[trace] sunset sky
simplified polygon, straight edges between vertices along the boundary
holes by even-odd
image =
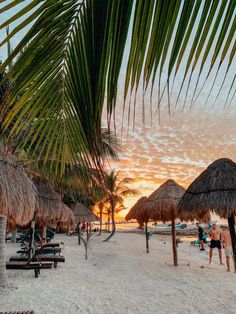
[[[128,176],[134,179],[132,186],[140,191],[139,197],[148,195],[158,188],[161,183],[170,178],[174,179],[180,184],[186,187],[212,162],[216,159],[224,157],[236,160],[236,141],[235,126],[236,114],[235,110],[202,110],[197,108],[190,111],[183,112],[179,110],[169,116],[167,110],[163,110],[160,125],[157,120],[153,126],[146,126],[144,133],[141,127],[136,126],[134,132],[130,129],[128,139],[124,138],[122,143],[123,147],[119,162],[113,162],[111,166],[120,171],[121,176]],[[135,203],[137,197],[127,198],[125,203],[128,209]],[[127,210],[122,213],[127,213]]]
[[[184,97],[186,92],[186,86],[183,91],[176,112],[172,102],[170,115],[168,112],[166,95],[164,96],[161,107],[160,121],[155,113],[157,105],[156,98],[158,89],[154,88],[152,103],[153,120],[151,125],[150,91],[147,91],[145,98],[145,127],[142,126],[142,89],[138,90],[136,105],[136,115],[134,131],[131,117],[128,131],[128,106],[126,108],[122,141],[123,149],[120,154],[120,162],[111,162],[111,168],[119,169],[121,178],[127,176],[134,179],[132,186],[140,191],[140,195],[126,199],[125,204],[127,208],[122,214],[126,213],[139,197],[148,195],[156,189],[166,180],[171,178],[186,187],[212,162],[216,159],[226,157],[236,160],[236,138],[235,125],[236,117],[235,96],[230,108],[223,109],[228,90],[235,74],[235,61],[232,66],[233,70],[229,73],[217,103],[212,107],[224,75],[226,67],[223,65],[215,83],[215,86],[205,107],[204,104],[216,72],[216,68],[212,73],[203,91],[191,110],[190,109],[191,98],[197,78],[198,70],[193,77],[186,103],[185,109],[183,110]],[[120,81],[120,88],[118,96],[116,114],[116,128],[118,139],[121,140],[121,134],[123,99],[123,90],[127,58],[127,51],[121,72]],[[183,66],[175,82],[172,99],[176,99],[184,71]],[[0,59],[5,59],[6,51],[3,46],[0,50]],[[23,34],[23,32],[15,37],[12,42],[14,47]],[[161,87],[163,88],[165,81],[165,68]],[[130,44],[131,31],[128,37],[127,48]],[[131,98],[131,112],[133,112],[133,97]],[[206,75],[203,70],[203,74],[200,86]],[[4,34],[0,31],[0,41]],[[1,23],[6,17],[1,16]]]

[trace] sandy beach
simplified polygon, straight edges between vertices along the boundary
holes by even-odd
[[[93,235],[90,242],[87,262],[84,258],[84,246],[78,246],[76,236],[57,235],[55,241],[64,241],[65,245],[63,252],[67,262],[59,265],[57,269],[47,270],[42,270],[39,278],[35,279],[32,271],[16,270],[8,270],[8,279],[13,286],[10,290],[1,291],[0,302],[0,312],[13,311],[34,310],[36,314],[57,313],[97,313],[115,313],[119,314],[126,313],[214,313],[236,313],[236,274],[225,272],[225,266],[219,266],[218,256],[215,250],[212,266],[208,266],[208,250],[202,253],[195,247],[191,247],[189,242],[184,242],[179,245],[178,253],[179,259],[179,267],[172,267],[171,236],[153,235],[150,241],[150,254],[145,254],[145,242],[144,235],[132,233],[117,233],[108,244],[101,241],[105,236],[100,237]],[[6,243],[7,259],[16,252],[19,244]]]

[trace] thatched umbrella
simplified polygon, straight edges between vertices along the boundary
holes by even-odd
[[[32,220],[34,213],[37,200],[36,199],[35,187],[32,181],[27,176],[23,169],[18,165],[15,157],[4,149],[2,145],[0,147],[0,282],[3,286],[7,281],[4,252],[5,254],[5,244],[6,222],[6,216],[12,226],[17,225],[27,225]]]
[[[56,192],[51,184],[45,181],[40,178],[34,178],[34,181],[37,188],[38,194],[38,206],[36,216],[36,223],[42,230],[42,245],[46,237],[46,226],[54,226],[60,223],[62,227],[70,226],[73,222],[73,214],[69,208],[64,204],[59,193]]]
[[[89,238],[88,230],[89,228],[89,223],[91,227],[91,222],[100,220],[99,219],[99,218],[87,208],[84,204],[80,203],[75,203],[77,204],[71,204],[70,206],[73,212],[75,217],[75,221],[77,225],[78,235],[78,242],[79,246],[81,244],[80,224],[82,223],[86,223],[87,225],[87,242]]]
[[[132,219],[136,219],[140,225],[141,225],[145,224],[145,228],[146,244],[146,252],[149,253],[149,242],[148,228],[149,214],[147,210],[147,197],[141,197],[133,206],[128,213],[125,218],[127,221]]]
[[[65,206],[63,207],[62,214],[57,225],[59,228],[66,229],[74,229],[75,225],[75,217],[73,211],[68,207],[64,204]]]
[[[187,211],[194,217],[197,215],[202,216],[208,212],[214,212],[222,218],[227,218],[229,226],[231,237],[235,263],[236,263],[236,242],[235,227],[236,205],[236,163],[229,159],[223,158],[215,161],[193,181],[185,193],[179,204],[180,212]]]
[[[99,219],[96,215],[89,210],[84,204],[80,203],[75,203],[77,204],[73,204],[70,206],[74,214],[76,223],[78,224],[79,223],[85,222],[90,223],[94,221],[98,221]]]
[[[144,203],[146,201],[147,197],[141,197],[131,208],[125,217],[125,220],[128,221],[132,219],[136,219],[141,226],[143,224],[143,220],[139,217],[140,212],[142,212]]]
[[[146,205],[146,211],[148,214],[149,219],[157,221],[163,221],[161,222],[171,221],[172,225],[172,242],[173,252],[174,266],[178,266],[177,258],[176,241],[175,220],[178,216],[178,210],[177,206],[179,201],[183,195],[185,191],[185,189],[173,180],[168,180],[163,184],[147,198]]]

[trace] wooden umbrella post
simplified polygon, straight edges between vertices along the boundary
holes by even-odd
[[[89,223],[87,221],[86,226],[87,238],[87,242],[89,238]]]
[[[145,229],[146,239],[146,253],[149,253],[149,242],[148,229],[148,225],[146,221],[145,225]]]
[[[234,257],[234,261],[235,265],[234,266],[236,271],[236,242],[235,225],[235,220],[234,215],[230,215],[232,216],[228,217],[228,222],[231,238],[232,248]]]
[[[34,241],[35,227],[35,216],[34,218],[31,222],[30,234],[29,249],[29,258],[30,260],[33,254],[33,245]]]
[[[78,239],[78,245],[81,245],[81,238],[80,227],[80,223],[79,221],[77,225]]]
[[[173,254],[173,258],[174,266],[178,266],[177,252],[176,243],[176,235],[175,222],[175,218],[172,218],[171,225],[172,223],[172,242]]]
[[[99,235],[103,234],[102,233],[102,208],[100,208],[100,226]]]
[[[11,243],[16,243],[17,237],[17,228],[13,228],[15,229],[12,231]]]
[[[46,242],[46,238],[47,238],[46,234],[47,228],[44,224],[43,227],[41,229],[41,239],[40,243],[41,241],[41,246],[43,246]]]

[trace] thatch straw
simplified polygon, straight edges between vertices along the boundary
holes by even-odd
[[[7,216],[8,221],[12,225],[26,225],[33,217],[37,200],[36,197],[36,191],[35,187],[33,183],[27,176],[23,169],[18,164],[16,158],[10,153],[6,151],[2,145],[0,145],[0,215]]]
[[[99,219],[96,215],[89,210],[84,204],[80,203],[75,203],[77,204],[71,204],[71,206],[70,206],[74,214],[75,218],[76,224],[80,222],[89,222],[98,221]]]
[[[131,208],[130,210],[125,217],[125,220],[128,221],[132,219],[136,219],[137,220],[139,224],[143,224],[143,222],[147,222],[142,220],[144,219],[145,221],[145,217],[140,217],[140,213],[144,211],[145,206],[145,202],[147,199],[147,197],[141,197]]]
[[[224,158],[215,161],[193,181],[185,193],[179,204],[180,213],[188,211],[192,217],[203,217],[206,213],[211,211],[216,213],[222,218],[227,218],[232,215],[236,216],[236,163],[229,159]]]
[[[170,221],[178,217],[178,210],[177,206],[179,202],[185,191],[185,189],[173,180],[168,180],[163,184],[147,198],[146,204],[146,208],[149,214],[149,218],[156,221],[164,221],[162,222]]]
[[[37,188],[38,194],[38,203],[39,205],[37,209],[36,219],[36,223],[39,227],[48,226],[54,226],[60,221],[65,224],[68,218],[67,211],[71,210],[63,203],[60,195],[56,192],[51,184],[41,180],[37,180],[35,177],[34,181]]]
[[[75,225],[76,225],[75,221],[75,217],[73,212],[69,207],[65,206],[64,207],[62,213],[62,214],[59,221],[57,225],[59,228],[66,229],[74,229]]]

